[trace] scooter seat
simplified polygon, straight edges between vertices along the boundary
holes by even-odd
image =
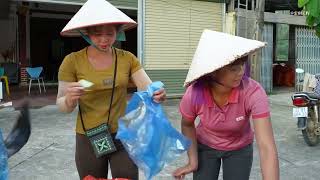
[[[320,95],[316,94],[317,93],[307,92],[300,92],[296,94],[305,94],[309,96],[311,98],[316,99],[320,99]]]

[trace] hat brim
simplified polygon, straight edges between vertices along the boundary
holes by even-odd
[[[137,27],[137,23],[125,22],[114,22],[110,23],[101,23],[93,24],[82,26],[75,28],[71,29],[67,29],[60,32],[61,37],[62,36],[69,37],[77,37],[81,36],[80,32],[78,31],[84,32],[82,33],[86,34],[86,29],[90,27],[100,26],[107,25],[122,25],[122,30],[125,31],[132,29],[136,27]]]
[[[203,74],[199,74],[198,76],[192,76],[194,77],[193,80],[189,81],[187,81],[184,83],[184,87],[188,87],[189,86],[202,77],[203,77],[216,71],[230,64],[231,64],[236,61],[243,57],[248,56],[254,53],[260,49],[261,49],[266,45],[267,45],[267,43],[266,42],[262,42],[265,44],[264,46],[258,47],[241,55],[233,57],[232,59],[224,61],[227,62],[229,62],[224,64],[220,66],[219,66],[214,69],[212,69],[212,71],[203,72]]]

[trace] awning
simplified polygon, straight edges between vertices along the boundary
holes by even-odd
[[[41,3],[45,3],[60,4],[78,5],[82,5],[87,1],[85,0],[13,0],[11,1],[24,2],[28,2]]]
[[[10,1],[22,2],[26,2],[43,3],[61,4],[72,5],[80,5],[80,6],[84,4],[87,0],[12,0]],[[115,6],[120,9],[137,10],[138,8],[138,0],[108,0],[108,2],[109,2]]]

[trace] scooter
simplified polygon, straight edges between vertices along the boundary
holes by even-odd
[[[293,108],[293,117],[297,118],[298,119],[297,124],[298,130],[301,130],[305,141],[309,146],[314,146],[318,144],[319,143],[320,129],[319,118],[319,114],[320,96],[314,93],[299,92],[292,95],[292,96],[293,105],[297,107]]]
[[[297,124],[298,130],[301,130],[305,142],[310,146],[314,146],[318,144],[319,142],[320,131],[319,116],[320,95],[317,94],[313,92],[298,92],[292,95],[292,101],[294,106],[293,111],[293,117],[297,118]],[[320,76],[319,74],[316,76],[317,80]]]

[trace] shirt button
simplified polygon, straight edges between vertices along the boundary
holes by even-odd
[[[223,113],[219,113],[219,117],[220,121],[225,121],[225,115]]]

